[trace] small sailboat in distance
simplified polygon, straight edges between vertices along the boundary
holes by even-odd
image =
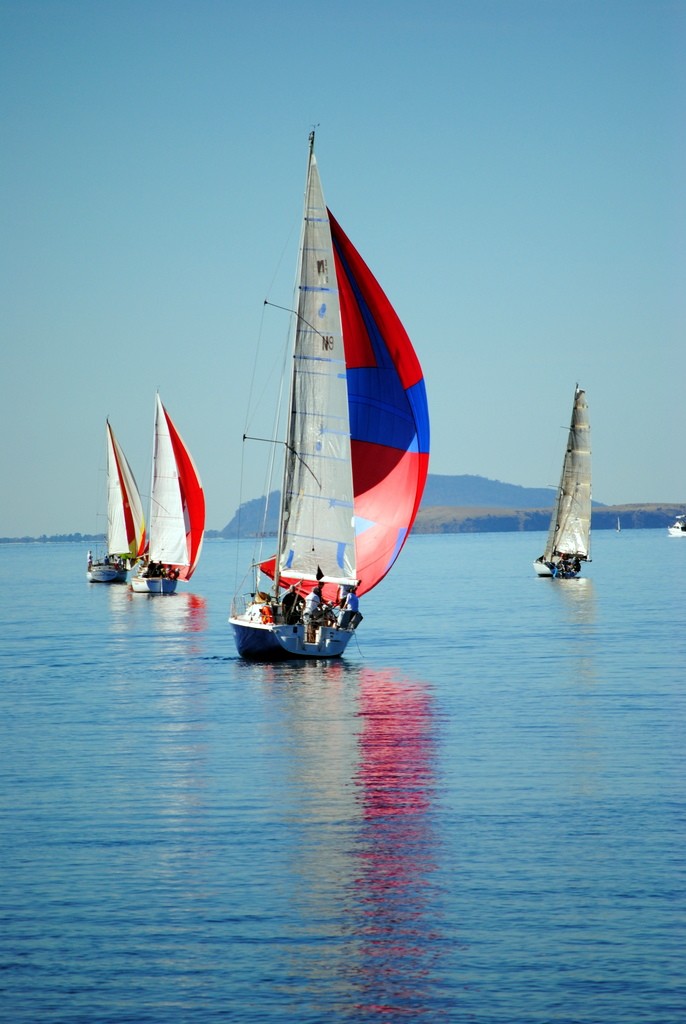
[[[560,481],[544,552],[533,564],[537,576],[559,578],[574,578],[580,574],[582,561],[590,561],[591,505],[591,450],[590,427],[585,392],[576,385],[575,390],[572,414]]]
[[[423,374],[412,344],[384,292],[325,204],[314,149],[314,136],[311,132],[295,314],[289,403],[276,554],[259,562],[251,594],[235,596],[230,619],[239,653],[243,658],[274,661],[289,658],[334,658],[342,655],[361,619],[356,598],[375,587],[391,569],[411,529],[423,492],[429,461],[429,421]],[[334,605],[351,592],[346,608],[334,618]],[[307,603],[303,615],[298,608],[304,599]],[[289,593],[282,605],[279,591]],[[260,572],[272,582],[262,584]]]
[[[150,518],[148,549],[145,564],[131,580],[131,588],[135,593],[170,594],[175,592],[178,580],[186,581],[190,579],[198,563],[203,542],[205,519],[205,500],[201,482],[189,452],[158,394],[156,400]]]
[[[126,582],[128,569],[143,555],[146,543],[146,526],[141,497],[131,468],[107,419],[106,425],[107,479],[107,519],[106,552],[103,558],[94,560],[89,552],[87,574],[89,582],[111,583],[116,582]]]

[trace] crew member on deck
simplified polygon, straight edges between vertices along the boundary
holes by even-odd
[[[315,622],[319,617],[320,610],[322,599],[322,592],[321,587],[316,586],[308,595],[305,601],[305,607],[303,619],[306,624]]]
[[[285,624],[296,624],[299,620],[301,607],[303,603],[296,590],[295,585],[291,585],[282,600],[281,606]]]
[[[352,587],[347,595],[343,611],[340,617],[338,625],[338,629],[346,629],[350,624],[355,615],[359,612],[359,599],[356,592],[356,587]]]

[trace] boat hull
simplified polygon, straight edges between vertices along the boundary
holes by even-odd
[[[318,659],[328,659],[340,657],[344,652],[353,634],[353,630],[323,626],[311,631],[304,625],[267,624],[251,621],[241,616],[235,616],[228,619],[234,631],[236,645],[239,655],[247,660],[264,661],[276,661],[313,658]]]
[[[534,570],[539,577],[543,578],[568,579],[578,578],[580,575],[580,571],[575,571],[570,568],[559,569],[556,564],[537,559],[533,564]]]
[[[134,593],[144,593],[154,595],[167,595],[175,593],[177,586],[177,580],[160,577],[147,577],[135,576],[130,580],[131,588]]]
[[[125,583],[127,579],[127,570],[124,568],[117,568],[116,566],[102,563],[94,563],[87,572],[87,578],[89,582],[96,583]]]
[[[680,527],[672,526],[668,528],[668,532],[669,536],[674,537],[686,537],[686,530]]]

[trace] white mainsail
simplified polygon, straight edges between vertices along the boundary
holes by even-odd
[[[145,537],[145,517],[139,491],[131,468],[116,438],[108,421],[107,426],[107,469],[108,491],[107,505],[108,509],[107,552],[111,555],[125,555],[135,558],[142,553]]]
[[[556,554],[576,555],[581,559],[588,559],[590,554],[591,496],[591,450],[590,427],[585,392],[576,385],[572,415],[555,510],[551,520],[544,557],[547,562]]]
[[[353,499],[348,398],[339,295],[329,221],[314,153],[310,151],[301,251],[291,391],[278,551],[280,577],[311,580],[322,574],[329,581],[355,580],[355,560]]]
[[[179,474],[168,423],[158,394],[156,400],[151,507],[149,532],[150,538],[149,557],[151,561],[170,565],[189,566],[188,547],[186,537],[188,527],[185,518],[179,479]]]

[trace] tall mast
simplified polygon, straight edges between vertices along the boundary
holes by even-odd
[[[294,392],[295,376],[294,367],[296,336],[300,305],[300,288],[302,273],[304,239],[306,226],[307,206],[307,199],[309,192],[310,171],[314,157],[314,145],[315,133],[314,128],[309,135],[308,159],[305,190],[303,201],[303,210],[296,280],[298,292],[295,304],[296,310],[292,338],[291,367],[291,375],[287,416],[286,423],[286,445],[283,466],[278,525],[277,542],[273,583],[274,596],[278,599],[281,562],[284,540],[284,516],[286,505],[287,462],[289,454],[291,435],[291,428],[295,398]]]
[[[148,541],[148,562],[152,561],[150,552],[152,547],[152,525],[153,521],[155,496],[154,494],[156,454],[157,442],[157,422],[160,402],[159,397],[159,392],[156,392],[155,411],[153,422],[153,438],[152,453],[149,516],[150,531]]]

